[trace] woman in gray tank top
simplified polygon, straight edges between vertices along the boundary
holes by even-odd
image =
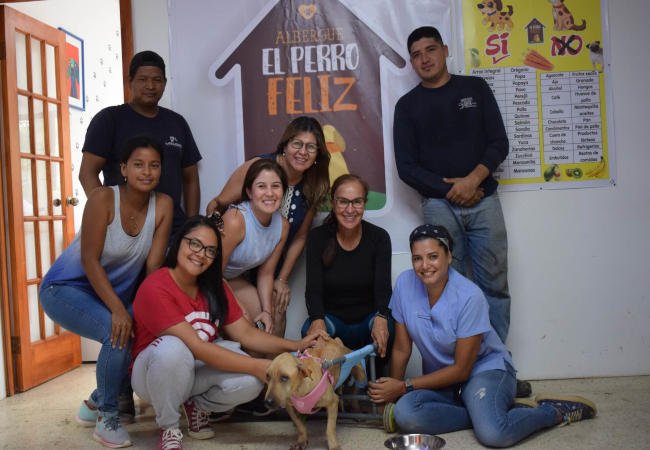
[[[83,401],[76,419],[83,426],[94,427],[93,438],[104,446],[118,448],[132,445],[129,436],[118,415],[118,398],[123,382],[127,379],[132,331],[131,303],[138,277],[144,265],[149,273],[162,264],[172,222],[173,210],[171,197],[154,191],[160,178],[162,151],[158,142],[148,137],[137,137],[125,142],[121,162],[121,171],[124,178],[124,185],[95,188],[90,194],[84,210],[81,229],[69,247],[59,256],[43,279],[40,289],[40,301],[46,314],[65,329],[102,343],[96,367],[97,387],[87,400]]]
[[[260,322],[268,333],[280,331],[274,327],[274,306],[272,300],[274,273],[289,232],[289,225],[279,212],[287,182],[285,173],[275,161],[267,159],[261,159],[254,162],[247,171],[242,190],[242,202],[229,208],[223,216],[224,225],[223,236],[223,257],[224,277],[229,283],[247,319],[255,323]],[[250,280],[248,271],[257,268],[255,280]]]

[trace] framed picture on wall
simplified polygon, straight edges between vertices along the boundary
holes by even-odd
[[[62,28],[58,28],[66,33],[65,64],[66,87],[69,99],[69,105],[74,108],[81,110],[85,110],[85,87],[84,68],[85,64],[84,55],[84,41],[79,37]]]

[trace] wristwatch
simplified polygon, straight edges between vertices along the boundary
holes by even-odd
[[[410,378],[409,378],[404,381],[406,392],[407,393],[412,392],[414,389],[413,383],[412,382]]]

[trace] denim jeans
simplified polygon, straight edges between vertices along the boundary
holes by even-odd
[[[73,287],[60,285],[50,285],[40,290],[40,301],[44,311],[51,319],[67,330],[101,343],[102,345],[96,364],[96,377],[97,387],[90,397],[102,412],[113,413],[118,412],[118,397],[124,381],[128,378],[128,367],[130,363],[130,354],[131,340],[124,349],[113,348],[111,341],[112,313],[99,298],[81,289]],[[126,304],[128,312],[132,314],[131,306]]]
[[[443,226],[448,229],[454,241],[452,266],[460,273],[474,281],[483,290],[489,305],[490,323],[505,344],[510,322],[510,297],[507,279],[507,235],[501,205],[496,193],[483,199],[473,207],[465,208],[451,203],[445,199],[426,198],[421,202],[425,222]]]
[[[442,434],[474,427],[475,436],[482,445],[493,447],[506,447],[511,446],[535,432],[559,423],[557,412],[553,407],[545,404],[534,408],[521,407],[510,409],[513,403],[516,387],[515,370],[506,363],[507,370],[495,370],[485,371],[474,375],[458,390],[453,388],[437,390],[418,389],[402,396],[395,405],[394,416],[398,429],[404,433]]]
[[[352,350],[361,348],[373,342],[371,335],[372,328],[374,323],[375,311],[358,323],[348,324],[344,322],[336,316],[330,314],[326,314],[324,319],[327,333],[333,337],[339,337],[346,347]],[[392,347],[394,341],[395,327],[393,318],[389,316],[388,323],[388,328],[389,338],[387,344],[386,357],[382,358],[378,356],[376,359],[377,376],[382,376],[388,369],[388,360],[390,356]],[[301,330],[301,336],[305,336],[311,324],[311,320],[307,318],[304,323]]]

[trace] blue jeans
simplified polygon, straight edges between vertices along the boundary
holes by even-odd
[[[118,413],[118,397],[124,381],[128,378],[128,367],[130,363],[130,354],[131,340],[123,350],[111,345],[112,313],[98,297],[78,288],[60,285],[50,285],[40,289],[40,301],[44,311],[51,319],[67,330],[96,341],[102,344],[96,366],[96,377],[97,387],[90,397],[102,412],[111,413]],[[131,306],[126,304],[128,312],[132,314]]]
[[[553,407],[546,404],[533,408],[522,407],[510,409],[513,403],[516,387],[515,370],[506,363],[507,370],[491,370],[472,375],[460,390],[452,388],[437,390],[418,389],[402,396],[395,405],[394,417],[399,430],[404,433],[440,434],[473,428],[477,439],[483,445],[493,447],[506,447],[511,446],[535,432],[559,423],[557,412]]]
[[[333,337],[339,337],[345,345],[352,350],[358,349],[373,342],[371,335],[372,328],[374,321],[375,311],[359,322],[350,324],[344,322],[336,316],[330,314],[326,314],[324,319],[327,333]],[[391,316],[388,321],[389,341],[387,348],[387,357],[390,353],[391,346],[394,336],[394,321]],[[312,322],[309,318],[304,321],[301,331],[302,336],[305,336]]]
[[[334,315],[326,314],[324,319],[327,333],[333,337],[339,337],[347,348],[354,350],[361,348],[373,342],[371,335],[372,328],[374,323],[375,311],[358,323],[348,324],[344,322]],[[391,354],[395,331],[394,319],[389,316],[388,323],[388,328],[389,338],[387,344],[386,355],[383,359],[377,355],[376,362],[377,376],[383,376],[384,372],[388,372],[388,360]],[[307,318],[302,327],[301,332],[302,336],[305,336],[311,324],[311,320]]]
[[[454,241],[452,266],[460,273],[474,281],[483,290],[489,305],[490,323],[505,344],[510,322],[510,297],[507,279],[507,237],[501,205],[496,193],[483,199],[473,207],[465,208],[451,203],[445,199],[426,198],[421,202],[425,222],[443,226],[448,229]]]

